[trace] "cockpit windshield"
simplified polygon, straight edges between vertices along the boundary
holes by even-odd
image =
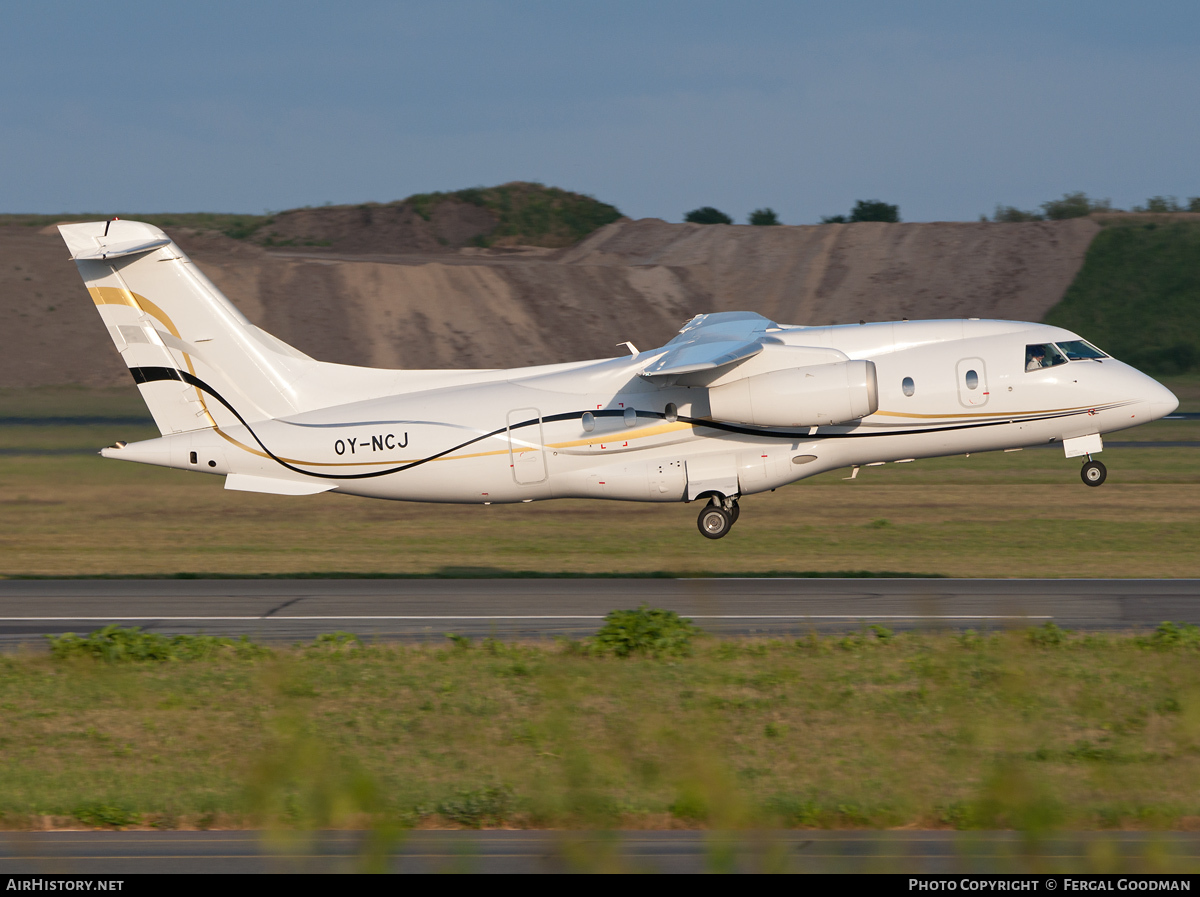
[[[1035,344],[1027,345],[1026,352],[1025,370],[1029,372],[1043,369],[1066,363],[1068,359],[1063,354],[1052,342],[1045,344]]]
[[[1061,342],[1057,345],[1070,361],[1106,358],[1108,355],[1084,340]]]

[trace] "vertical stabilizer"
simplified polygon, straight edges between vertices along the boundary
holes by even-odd
[[[249,421],[285,416],[300,409],[295,385],[317,362],[252,325],[162,230],[142,222],[114,220],[58,226],[116,347],[126,363],[163,435],[235,423],[237,419],[214,396],[220,396]]]

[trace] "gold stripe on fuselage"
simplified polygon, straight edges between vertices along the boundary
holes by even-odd
[[[997,412],[975,412],[951,414],[922,414],[887,411],[877,411],[864,420],[877,415],[910,419],[923,419],[934,420],[972,418],[985,418],[989,417],[1000,419],[1024,417],[1038,415],[1090,410],[1097,406],[1077,406],[1067,408],[1049,409],[1033,411]]]

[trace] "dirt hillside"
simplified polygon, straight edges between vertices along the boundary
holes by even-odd
[[[616,221],[569,248],[450,248],[436,240],[427,248],[395,253],[396,235],[415,223],[398,212],[395,220],[322,220],[322,234],[342,233],[327,246],[260,247],[209,231],[175,230],[170,233],[253,322],[315,357],[330,361],[386,367],[496,367],[618,355],[617,343],[627,339],[644,348],[662,344],[695,313],[741,309],[757,311],[783,323],[806,324],[907,318],[969,316],[1040,320],[1069,286],[1099,225],[1088,219],[1024,223],[847,224],[767,227],[671,224],[655,219]],[[64,384],[115,385],[130,382],[54,228],[0,227],[0,387]],[[448,242],[462,243],[474,228],[487,226],[473,206],[437,223]]]

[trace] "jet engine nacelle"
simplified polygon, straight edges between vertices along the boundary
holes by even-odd
[[[785,369],[751,376],[709,389],[710,411],[713,419],[772,427],[796,427],[833,425],[859,419],[876,411],[878,407],[878,388],[874,362],[865,360],[841,362]]]

